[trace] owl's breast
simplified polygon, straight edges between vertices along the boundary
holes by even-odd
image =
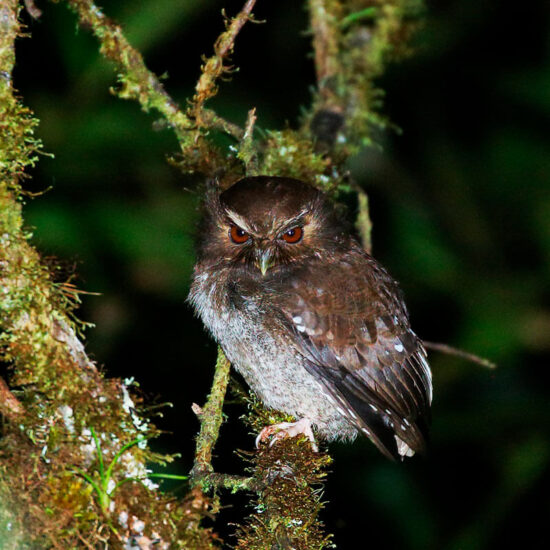
[[[255,281],[247,281],[223,272],[209,276],[199,271],[195,276],[189,298],[195,309],[232,364],[266,406],[279,410],[300,418],[307,417],[316,425],[321,435],[330,439],[355,436],[356,430],[338,410],[335,404],[325,393],[320,381],[306,370],[304,357],[298,353],[292,342],[293,335],[284,325],[279,314],[265,298],[266,289],[260,289]]]

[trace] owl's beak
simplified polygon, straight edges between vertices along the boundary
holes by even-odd
[[[266,273],[273,265],[274,261],[272,253],[270,250],[265,250],[258,253],[258,258],[256,262],[256,266],[260,269],[263,277]]]

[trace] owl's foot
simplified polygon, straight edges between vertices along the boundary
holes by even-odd
[[[272,425],[263,428],[256,438],[256,447],[259,447],[260,442],[265,440],[271,436],[273,436],[270,443],[270,447],[277,441],[285,437],[295,437],[299,435],[305,435],[311,443],[312,449],[316,452],[318,452],[318,448],[311,426],[311,422],[308,418],[303,418],[298,421],[293,423],[285,422]]]

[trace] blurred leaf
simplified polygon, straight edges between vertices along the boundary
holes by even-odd
[[[550,62],[548,62],[544,68],[534,68],[507,75],[500,80],[500,87],[509,97],[517,102],[540,112],[544,116],[550,116]]]
[[[27,221],[35,230],[35,239],[39,244],[40,248],[48,254],[55,254],[64,259],[74,259],[75,254],[88,255],[94,243],[94,236],[86,227],[81,216],[75,216],[75,211],[68,204],[54,203],[47,208],[38,207],[33,209],[28,209]],[[44,198],[38,198],[38,202]]]
[[[401,257],[393,263],[401,264],[401,268],[421,279],[423,284],[442,289],[446,289],[450,287],[459,275],[460,267],[452,252],[444,240],[444,236],[439,229],[433,219],[425,209],[416,204],[402,201],[395,204],[393,210],[394,223],[403,226],[404,230],[400,234],[399,250]]]
[[[184,298],[187,293],[192,267],[194,263],[193,238],[189,228],[193,226],[196,215],[194,205],[189,196],[182,193],[179,197],[173,196],[164,201],[157,199],[150,204],[96,203],[94,210],[94,216],[107,246],[111,247],[114,255],[128,262],[131,276],[137,287]]]
[[[401,540],[401,544],[406,544],[408,548],[420,549],[433,548],[436,538],[436,529],[433,516],[430,512],[427,502],[420,487],[415,487],[411,478],[403,468],[396,467],[395,465],[384,464],[370,470],[366,483],[366,494],[375,496],[375,506],[379,509],[386,510],[387,514],[392,516],[392,528]]]

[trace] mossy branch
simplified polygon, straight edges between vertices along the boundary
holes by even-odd
[[[214,548],[212,532],[201,527],[201,519],[210,512],[209,488],[255,491],[257,511],[239,531],[238,549],[275,548],[323,549],[331,544],[318,518],[321,502],[321,486],[331,459],[324,453],[315,453],[305,440],[286,439],[250,455],[251,477],[216,473],[212,465],[212,452],[219,435],[230,364],[220,351],[212,388],[205,407],[195,409],[201,419],[190,491],[182,503],[165,497],[154,487],[125,481],[146,478],[145,462],[171,460],[151,453],[141,442],[156,433],[155,427],[137,415],[125,383],[103,378],[85,352],[72,311],[76,305],[54,284],[24,229],[21,210],[21,182],[27,168],[35,163],[41,144],[33,135],[38,121],[15,97],[11,79],[15,59],[14,42],[21,31],[18,21],[20,7],[17,0],[2,0],[0,6],[0,282],[4,291],[0,298],[0,352],[13,368],[12,382],[23,388],[16,396],[0,379],[0,411],[7,420],[3,429],[0,493],[25,511],[29,541],[36,546],[72,547],[80,543],[90,547],[129,540],[134,524],[123,517],[132,513],[146,524],[149,542],[155,533],[160,542],[191,549]],[[121,98],[136,100],[145,112],[156,111],[176,134],[181,154],[179,165],[183,171],[222,176],[229,183],[245,174],[287,175],[310,181],[329,193],[348,181],[344,162],[370,139],[372,125],[385,123],[378,113],[379,99],[372,82],[411,27],[407,19],[415,0],[309,0],[318,84],[311,109],[300,129],[269,130],[259,138],[254,135],[256,110],[250,109],[244,130],[204,106],[217,92],[217,82],[230,69],[226,64],[242,26],[250,19],[255,0],[247,0],[214,44],[214,55],[204,63],[191,106],[184,112],[165,89],[159,78],[147,68],[141,54],[129,44],[120,26],[107,18],[92,0],[66,0],[82,27],[90,29],[99,41],[101,53],[116,66],[119,84],[114,92]],[[117,488],[98,508],[85,482],[74,471],[84,472],[93,481],[93,467],[101,470],[106,463],[114,465],[109,474]],[[367,195],[360,189],[358,228],[366,248],[370,249],[370,224]],[[231,151],[219,151],[208,134],[223,131],[237,142]],[[274,422],[277,414],[256,404],[251,409],[252,423]],[[33,490],[24,494],[9,480],[32,480]],[[48,511],[63,508],[72,510],[55,523]],[[108,516],[109,533],[105,534],[99,515]]]
[[[144,534],[156,534],[160,544],[169,541],[183,548],[213,548],[211,533],[197,525],[191,530],[187,521],[197,517],[192,502],[175,503],[157,490],[153,484],[123,484],[124,480],[136,477],[146,479],[146,463],[167,463],[172,457],[154,455],[142,439],[156,435],[156,429],[136,413],[137,402],[123,382],[104,378],[87,355],[77,333],[78,327],[71,312],[77,304],[56,285],[29,241],[31,235],[24,227],[22,218],[21,185],[26,169],[35,163],[42,144],[33,135],[38,122],[16,97],[11,77],[15,61],[15,40],[21,33],[18,2],[7,0],[0,3],[0,286],[0,359],[11,366],[11,384],[18,387],[17,398],[3,381],[0,388],[1,411],[4,418],[0,446],[0,490],[3,507],[9,508],[11,532],[0,534],[1,539],[20,531],[22,540],[15,543],[35,548],[48,547],[66,548],[84,544],[90,547],[129,540],[133,527],[120,519],[123,513],[140,520]],[[85,471],[95,459],[101,465],[105,457],[114,465],[108,475],[118,489],[109,502],[109,531],[101,530],[97,503],[91,498],[84,481],[73,473],[74,468]],[[90,452],[91,426],[102,440],[101,457]],[[122,450],[126,451],[120,460],[112,461]]]
[[[417,0],[361,0],[357,1],[325,0],[309,0],[312,39],[317,77],[317,89],[310,114],[304,120],[304,130],[309,127],[313,136],[334,158],[343,160],[356,153],[358,149],[366,144],[372,144],[373,127],[386,127],[387,121],[380,113],[382,95],[374,83],[389,61],[408,53],[407,45],[408,39],[417,26],[421,3]]]
[[[223,421],[223,414],[222,410],[230,374],[230,364],[220,347],[218,352],[211,392],[204,407],[194,405],[193,409],[200,421],[200,430],[198,435],[192,477],[196,479],[213,472],[212,461],[212,456],[213,448],[218,438],[221,425]]]
[[[217,39],[214,45],[214,55],[206,60],[201,69],[201,74],[196,86],[195,94],[192,100],[189,112],[199,128],[205,125],[204,106],[205,102],[217,94],[217,90],[216,81],[220,79],[223,75],[231,72],[232,68],[225,64],[226,59],[230,56],[233,51],[237,36],[247,21],[251,21],[252,13],[256,0],[247,0],[245,4],[237,16],[226,22],[226,31],[221,34]],[[241,139],[243,134],[238,135],[236,139]]]
[[[91,30],[100,43],[100,52],[108,59],[114,63],[118,73],[119,87],[114,91],[119,97],[138,101],[144,111],[156,110],[176,134],[182,153],[186,153],[194,138],[191,131],[195,126],[195,121],[184,112],[167,92],[157,76],[147,68],[140,52],[132,47],[124,35],[120,26],[103,14],[102,10],[92,0],[67,0],[68,5],[78,16],[80,25]],[[200,116],[201,124],[208,129],[223,131],[238,141],[242,138],[243,130],[236,125],[220,117],[212,111],[201,106],[193,111],[195,116]]]
[[[262,484],[254,500],[255,511],[239,529],[237,533],[237,550],[263,550],[267,548],[274,548],[302,550],[321,550],[332,547],[332,536],[325,533],[323,524],[319,519],[319,513],[323,507],[322,488],[328,468],[332,461],[329,455],[323,452],[319,453],[312,450],[310,443],[305,437],[283,439],[274,445],[262,444],[258,452],[249,456],[252,466],[252,477]]]

